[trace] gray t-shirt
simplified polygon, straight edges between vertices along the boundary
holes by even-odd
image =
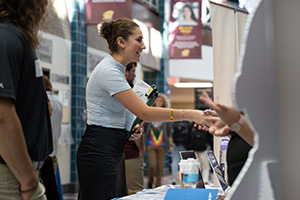
[[[113,97],[114,94],[127,90],[131,89],[125,77],[125,66],[121,64],[114,60],[112,56],[109,55],[104,58],[95,68],[91,75],[87,84],[86,91],[87,113],[87,125],[99,125],[104,127],[108,127],[124,129],[125,127],[125,108],[118,100]]]

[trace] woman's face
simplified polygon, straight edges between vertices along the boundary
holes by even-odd
[[[183,16],[185,20],[191,19],[191,11],[188,7],[184,7],[183,12]]]
[[[140,55],[143,50],[144,49],[146,48],[144,43],[143,40],[143,36],[141,31],[140,28],[137,27],[133,32],[133,34],[129,36],[128,40],[125,42],[126,46],[125,50],[126,52],[126,58],[128,58],[128,61],[131,62],[138,62],[140,59]]]
[[[158,96],[155,102],[155,106],[158,107],[163,107],[163,102],[164,104],[163,99],[163,98],[159,96]]]

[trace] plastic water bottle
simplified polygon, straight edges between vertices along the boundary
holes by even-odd
[[[200,165],[197,159],[189,158],[186,160],[181,160],[180,164],[179,162],[180,167],[181,181],[181,187],[186,188],[196,188],[196,187],[198,180],[198,174]]]
[[[220,142],[220,160],[219,160],[222,173],[223,173],[224,177],[226,177],[226,172],[227,164],[226,159],[227,149],[229,141],[229,139],[222,139]]]

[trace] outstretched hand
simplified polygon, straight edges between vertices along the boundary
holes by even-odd
[[[224,123],[229,125],[233,123],[238,121],[240,117],[240,112],[235,109],[236,108],[231,107],[221,104],[213,102],[210,98],[206,92],[203,92],[201,97],[200,98],[201,102],[202,101],[208,106],[213,109],[220,118]],[[204,111],[207,112],[211,112],[209,111]]]
[[[228,106],[213,102],[210,98],[206,92],[203,92],[203,96],[200,97],[201,102],[202,101],[208,106],[214,110],[215,111],[209,111],[207,110],[203,112],[207,114],[208,115],[212,115],[212,116],[217,113],[218,117],[211,117],[211,116],[206,119],[205,120],[210,123],[209,132],[217,136],[225,136],[230,134],[230,128],[229,126],[236,122],[240,119],[241,115],[240,111],[236,110],[234,107]],[[238,133],[249,145],[253,146],[254,142],[254,133],[250,128],[247,121],[245,121],[245,122],[242,129]]]
[[[200,127],[205,130],[206,129],[210,126],[210,121],[209,123],[206,119],[206,116],[204,112],[199,110],[195,111],[198,112],[199,112],[199,116],[197,112],[197,115],[196,116],[198,117],[194,118],[194,121],[197,126],[198,124],[200,129]]]
[[[207,117],[206,119],[209,123],[210,121],[210,126],[208,130],[208,132],[216,136],[221,136],[219,137],[228,136],[230,133],[230,129],[228,125],[224,124],[224,122],[218,117]]]

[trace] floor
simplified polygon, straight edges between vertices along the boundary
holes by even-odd
[[[166,175],[162,177],[162,184],[164,185],[171,184],[172,182],[172,178],[171,173],[170,175]],[[63,200],[77,200],[77,198],[78,194],[76,193],[74,194],[64,194],[63,196]],[[147,185],[147,179],[148,179],[145,175],[144,180],[144,186],[146,189]],[[177,184],[179,184],[178,181]]]

